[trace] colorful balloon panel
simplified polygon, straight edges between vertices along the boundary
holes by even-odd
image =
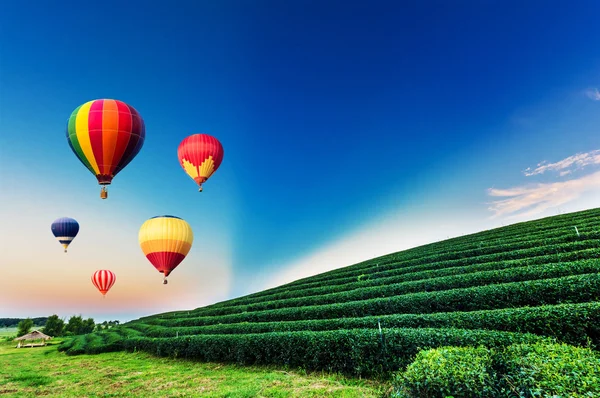
[[[193,241],[193,233],[190,225],[184,220],[178,217],[168,215],[152,217],[144,222],[139,231],[139,243],[144,254],[153,266],[166,277],[180,264],[190,251]]]
[[[188,175],[200,186],[218,169],[222,162],[224,154],[223,148],[221,144],[216,138],[206,134],[196,134],[187,137],[181,142],[178,148],[178,157],[181,166]]]
[[[92,282],[96,288],[100,291],[102,295],[106,295],[106,294],[114,284],[116,280],[116,276],[112,271],[106,270],[98,270],[93,274],[91,278]]]
[[[66,134],[69,145],[78,158],[96,177],[100,185],[109,185],[114,177],[126,166],[130,163],[142,148],[145,138],[145,124],[138,112],[131,106],[121,101],[110,99],[97,99],[86,103],[76,108],[72,113],[68,121]]]
[[[53,234],[58,240],[60,244],[64,247],[64,251],[67,252],[67,248],[75,237],[76,237],[79,231],[79,224],[75,219],[67,217],[63,217],[55,220],[51,225],[51,230]]]

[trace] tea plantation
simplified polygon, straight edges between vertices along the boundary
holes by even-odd
[[[464,366],[461,375],[451,366],[438,372],[455,372],[439,391],[453,383],[469,390],[464,394],[487,394],[485,388],[499,384],[492,379],[502,372],[523,374],[526,365],[542,358],[544,352],[563,352],[566,358],[583,358],[585,371],[578,385],[589,376],[587,391],[594,391],[594,379],[598,382],[600,367],[600,248],[600,208],[512,225],[422,246],[299,280],[282,286],[193,310],[164,313],[139,319],[110,330],[77,337],[65,342],[60,348],[68,354],[96,353],[108,351],[145,351],[160,356],[192,358],[196,360],[258,365],[265,364],[335,372],[362,377],[396,377],[409,396],[438,396],[418,388],[435,385],[439,378],[418,381],[442,363]],[[506,377],[507,389],[518,389],[519,380]],[[478,382],[481,386],[460,382],[462,376]],[[481,377],[465,376],[464,372],[479,372]],[[532,355],[527,363],[520,361],[527,356]],[[579,366],[571,364],[571,371]]]

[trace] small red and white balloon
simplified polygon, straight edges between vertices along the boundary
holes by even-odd
[[[104,297],[106,294],[114,284],[116,280],[116,276],[112,271],[108,270],[98,270],[92,275],[91,280],[94,285],[100,292]]]

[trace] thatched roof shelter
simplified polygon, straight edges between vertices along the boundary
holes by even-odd
[[[30,333],[17,338],[14,340],[34,340],[41,339],[45,340],[53,338],[37,330],[34,330],[34,331]]]
[[[45,345],[45,341],[53,338],[37,330],[34,330],[34,331],[30,333],[17,338],[15,340],[19,341],[19,342],[17,346],[17,348],[21,348],[21,343],[20,341],[29,340],[42,340],[42,344],[31,344],[25,345],[30,347],[37,346],[41,346]]]

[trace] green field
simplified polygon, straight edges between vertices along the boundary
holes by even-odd
[[[596,356],[600,340],[600,208],[512,225],[447,240],[388,255],[300,280],[275,288],[189,311],[178,311],[150,316],[129,322],[113,329],[68,340],[59,349],[69,355],[94,354],[113,351],[146,352],[157,357],[186,358],[201,362],[216,362],[250,366],[265,365],[290,370],[324,371],[388,382],[409,369],[404,379],[406,396],[439,396],[429,392],[425,395],[415,385],[433,385],[447,376],[446,386],[464,376],[461,372],[474,366],[480,374],[468,376],[483,382],[465,395],[450,390],[456,397],[482,393],[492,386],[529,396],[526,392],[536,388],[560,396],[560,388],[577,379],[582,396],[599,395],[600,361]],[[517,378],[529,373],[527,366],[540,362],[536,369],[548,369],[549,374],[568,375],[547,385],[543,375],[535,374],[524,381]],[[460,371],[453,368],[457,358],[470,358]],[[552,343],[562,343],[589,348],[585,351]],[[547,362],[543,354],[556,360]],[[529,358],[528,363],[518,362],[525,357]],[[437,366],[447,360],[448,366]]]
[[[328,374],[306,374],[261,367],[241,367],[234,365],[212,364],[157,358],[145,353],[108,353],[91,356],[68,356],[56,350],[56,344],[44,347],[16,349],[12,343],[0,343],[0,395],[4,397],[34,397],[44,395],[61,397],[124,396],[167,397],[199,396],[208,397],[378,397],[385,386],[364,380],[354,380]]]
[[[16,327],[11,327],[7,328],[0,328],[0,338],[3,337],[16,336],[17,334],[18,328]]]

